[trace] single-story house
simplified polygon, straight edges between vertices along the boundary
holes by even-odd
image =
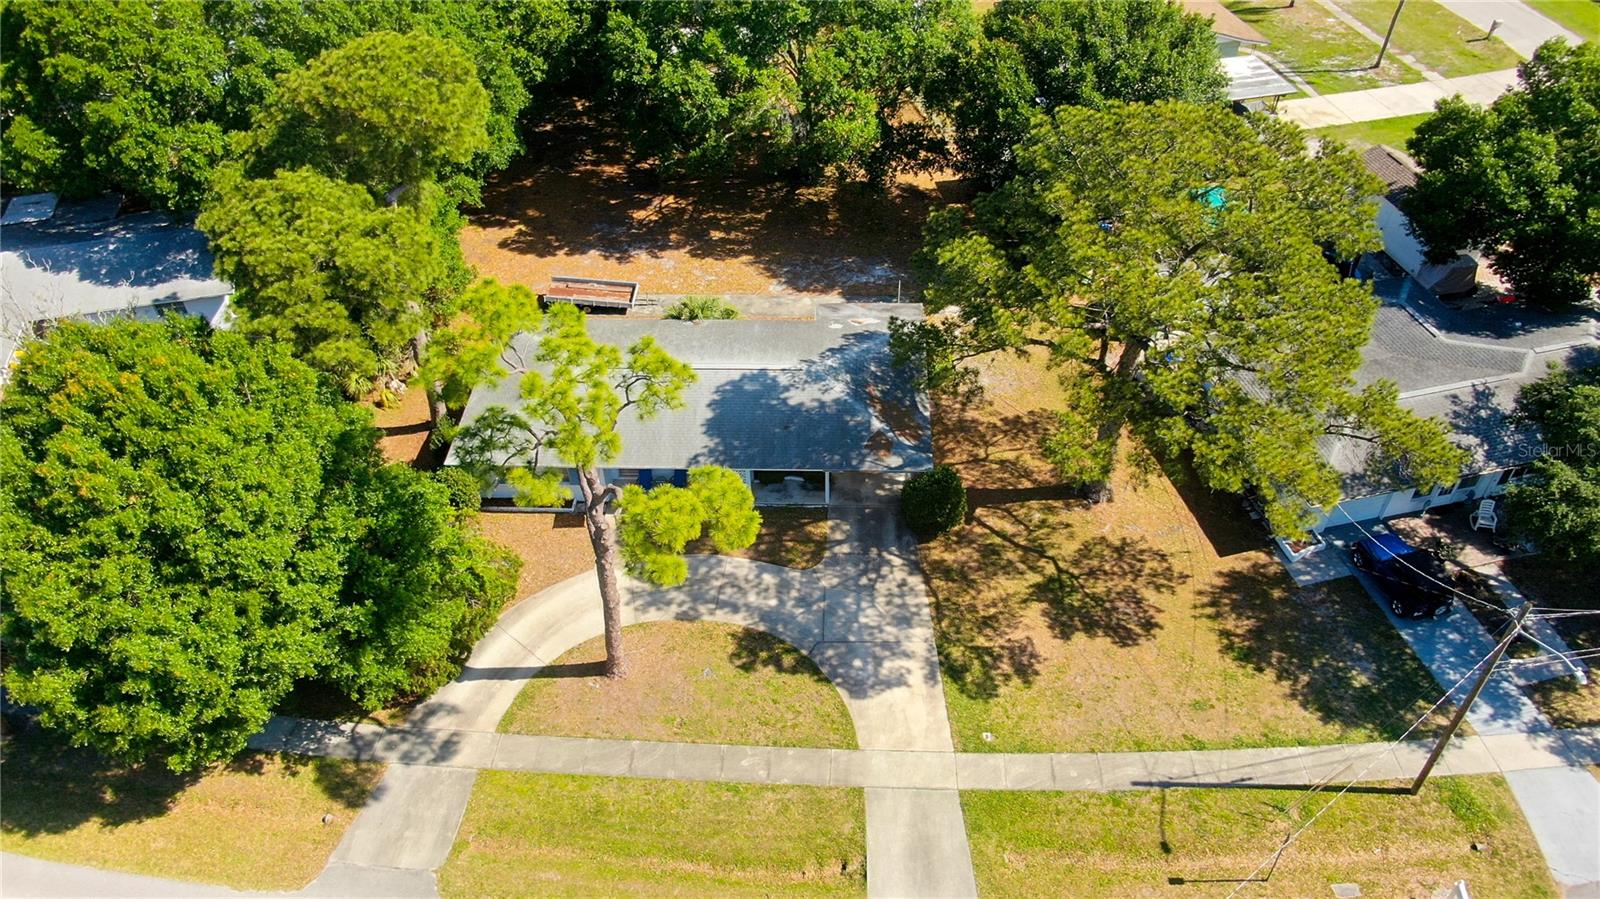
[[[103,320],[119,316],[152,319],[175,313],[199,316],[216,328],[228,325],[231,285],[213,276],[211,255],[204,234],[160,215],[146,214],[84,222],[63,204],[53,220],[0,227],[0,373],[0,384],[5,381],[22,343],[42,334],[51,322],[67,319]]]
[[[1489,304],[1453,306],[1408,277],[1378,277],[1372,284],[1381,304],[1355,380],[1362,386],[1384,377],[1398,384],[1401,405],[1417,414],[1445,421],[1452,433],[1452,440],[1471,454],[1459,480],[1428,491],[1395,487],[1389,472],[1375,470],[1372,445],[1352,438],[1325,438],[1323,453],[1341,476],[1344,501],[1324,512],[1314,530],[1420,512],[1434,506],[1475,501],[1498,493],[1545,449],[1535,430],[1512,423],[1511,416],[1518,389],[1544,376],[1552,363],[1578,368],[1600,363],[1600,310],[1577,310],[1563,314]]]
[[[684,406],[644,421],[626,410],[619,425],[623,449],[604,474],[610,484],[685,483],[689,468],[716,464],[738,471],[751,486],[759,505],[828,505],[891,488],[907,475],[933,467],[929,404],[910,372],[894,367],[889,352],[888,318],[920,316],[920,306],[897,304],[840,304],[820,306],[816,321],[746,320],[688,322],[618,317],[589,317],[588,331],[595,340],[624,349],[648,334],[669,354],[692,367],[698,379],[683,391]],[[462,415],[468,425],[491,406],[516,408],[520,377],[514,376],[474,391]],[[527,333],[516,336],[511,345],[524,358],[532,358],[538,337]],[[498,483],[484,493],[489,501],[508,501],[514,491]],[[564,468],[563,459],[540,459],[545,468]],[[460,464],[453,448],[445,464]],[[567,484],[575,485],[575,473],[567,472]]]

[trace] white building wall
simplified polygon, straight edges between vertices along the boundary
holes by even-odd
[[[1311,529],[1316,532],[1354,522],[1373,521],[1422,512],[1438,506],[1475,501],[1490,496],[1497,495],[1504,490],[1504,471],[1496,471],[1465,476],[1457,482],[1420,495],[1410,489],[1372,496],[1341,501],[1335,509],[1325,513],[1323,518]]]

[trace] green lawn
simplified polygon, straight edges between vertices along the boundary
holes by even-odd
[[[1421,122],[1432,113],[1421,114],[1313,129],[1311,133],[1320,137],[1343,140],[1359,151],[1374,145],[1386,145],[1403,151],[1409,138]]]
[[[450,857],[438,876],[442,896],[548,896],[863,895],[865,891],[864,793],[858,789],[744,785],[482,771]]]
[[[1525,4],[1578,35],[1582,40],[1592,42],[1600,39],[1600,0],[1522,0]]]
[[[1357,31],[1341,22],[1313,0],[1298,3],[1292,8],[1285,2],[1264,2],[1260,0],[1227,0],[1227,7],[1263,33],[1272,42],[1262,51],[1277,59],[1282,65],[1302,78],[1320,93],[1336,93],[1420,81],[1423,76],[1391,56],[1379,70],[1371,68],[1378,48]]]
[[[1483,30],[1461,18],[1433,0],[1408,0],[1396,27],[1391,48],[1410,54],[1423,65],[1448,78],[1512,68],[1522,61],[1520,56],[1497,38],[1484,40]],[[1385,33],[1395,9],[1394,0],[1337,0],[1338,5],[1380,35]]]
[[[1333,796],[1331,792],[1307,799],[1302,791],[1181,789],[1130,793],[966,792],[961,797],[981,896],[1225,896],[1294,830]],[[1427,896],[1464,878],[1477,896],[1538,897],[1559,895],[1524,819],[1501,777],[1433,779],[1419,796],[1348,792],[1284,854],[1269,882],[1244,889],[1244,896],[1331,896],[1331,883],[1355,883],[1365,896]]]
[[[301,887],[319,873],[336,844],[382,774],[383,765],[335,759],[247,754],[195,777],[181,777],[157,767],[134,769],[106,763],[88,751],[68,748],[63,742],[35,730],[6,740],[0,771],[5,795],[0,807],[0,849],[43,859],[254,890],[291,890]],[[323,825],[323,814],[333,814],[333,823]]]
[[[1208,492],[1179,466],[1170,473],[1122,464],[1114,474],[1115,499],[1092,507],[1076,498],[1039,450],[1038,435],[1053,427],[1052,411],[1068,400],[1038,355],[990,359],[982,373],[983,399],[964,401],[934,398],[935,456],[955,466],[968,488],[970,521],[919,548],[929,583],[952,736],[963,751],[1087,751],[1210,748],[1358,742],[1395,736],[1437,699],[1437,683],[1353,578],[1297,590],[1260,531],[1241,511],[1238,498]]]
[[[634,625],[624,630],[629,675],[613,680],[602,676],[603,638],[596,638],[564,654],[523,689],[500,724],[501,732],[609,738],[855,749],[855,730],[840,694],[805,655],[792,645],[761,632],[722,623],[669,621]]]

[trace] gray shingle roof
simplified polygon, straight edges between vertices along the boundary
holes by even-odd
[[[1576,368],[1600,363],[1600,332],[1592,313],[1547,314],[1527,309],[1455,309],[1407,278],[1374,281],[1374,293],[1383,299],[1356,380],[1362,386],[1383,378],[1398,384],[1401,405],[1421,416],[1441,419],[1448,425],[1454,442],[1472,454],[1466,473],[1481,473],[1528,463],[1540,449],[1539,435],[1510,421],[1519,388],[1542,377],[1553,362]],[[1323,443],[1324,455],[1342,477],[1344,494],[1351,499],[1387,492],[1395,487],[1391,472],[1374,470],[1373,446],[1361,440],[1327,438]]]
[[[931,429],[927,402],[908,373],[891,365],[885,319],[865,318],[840,321],[711,321],[695,323],[591,316],[588,329],[596,340],[624,348],[646,334],[655,338],[667,352],[695,369],[699,380],[684,391],[684,407],[642,422],[629,411],[620,426],[623,448],[615,467],[680,469],[705,464],[760,470],[917,471],[932,466]],[[518,379],[510,377],[498,385],[475,390],[462,418],[469,423],[491,405],[515,406]],[[536,348],[534,335],[522,334],[512,342],[527,357]],[[554,466],[560,460],[540,460]]]
[[[232,292],[231,284],[213,277],[211,255],[204,234],[157,214],[141,214],[103,223],[115,209],[115,200],[65,206],[49,223],[5,226],[0,237],[0,365],[9,365],[19,336],[27,334],[33,322],[66,318],[100,319],[125,313],[148,318],[157,304],[180,301],[191,314],[199,314],[218,326],[225,320],[225,300]]]

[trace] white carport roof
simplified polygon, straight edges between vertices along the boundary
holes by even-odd
[[[1227,96],[1230,101],[1236,101],[1285,96],[1296,92],[1297,88],[1259,57],[1247,55],[1220,58],[1219,63],[1228,81]]]

